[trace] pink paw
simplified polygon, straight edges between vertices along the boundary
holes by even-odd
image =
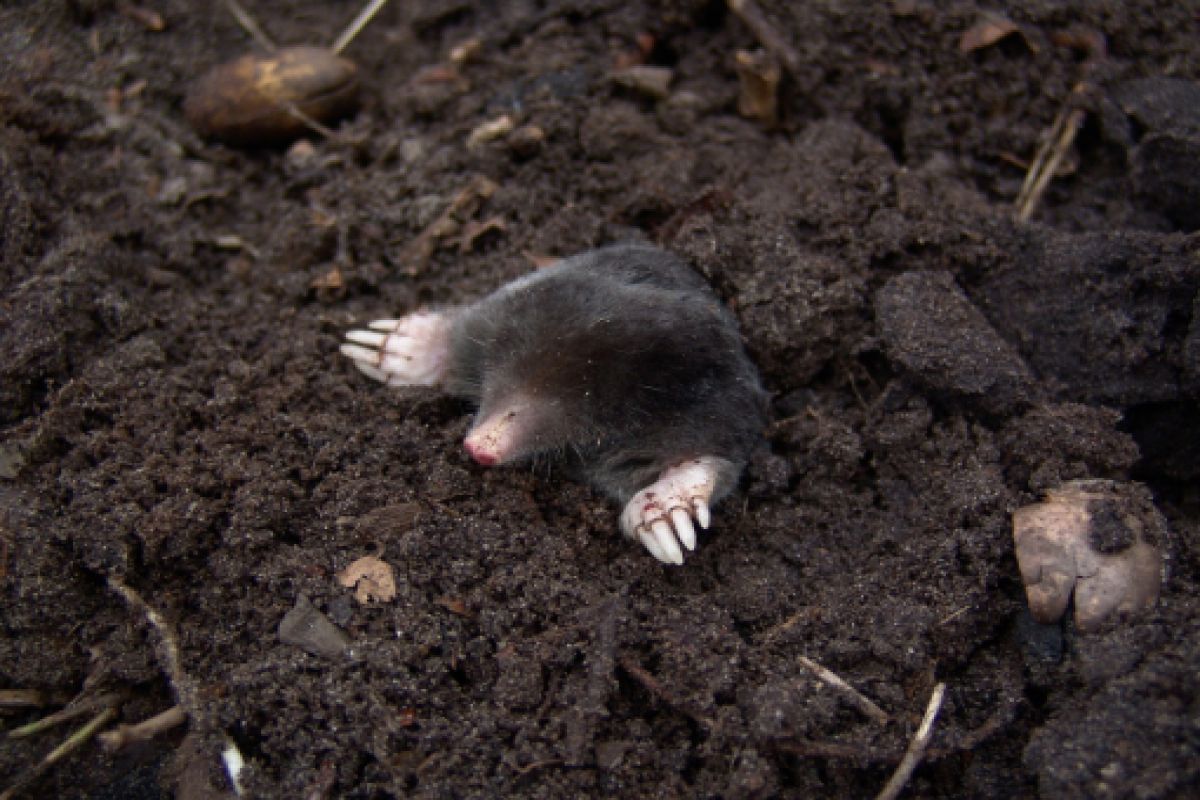
[[[696,544],[696,534],[693,520],[706,530],[710,522],[709,504],[717,480],[717,467],[713,458],[703,457],[689,460],[665,470],[654,483],[638,492],[627,504],[620,517],[621,528],[628,537],[638,539],[653,556],[662,562],[679,565],[683,563],[683,548],[694,551]]]
[[[346,333],[347,342],[340,347],[341,352],[352,360],[355,366],[366,375],[392,386],[432,386],[438,384],[445,375],[449,352],[449,335],[452,322],[446,315],[435,312],[418,312],[399,319],[381,319],[369,323],[370,330],[352,330]]]

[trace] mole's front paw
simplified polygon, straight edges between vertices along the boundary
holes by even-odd
[[[717,467],[714,458],[703,457],[686,461],[665,470],[654,483],[638,492],[627,504],[621,515],[621,528],[628,537],[638,539],[654,557],[665,563],[683,564],[683,552],[680,545],[689,550],[695,550],[696,536],[693,518],[705,530],[710,522],[709,502],[717,481]]]
[[[449,336],[452,322],[446,315],[434,312],[418,312],[399,319],[381,319],[369,323],[370,330],[351,330],[345,335],[348,343],[341,345],[340,351],[352,360],[358,369],[369,376],[392,386],[432,386],[438,384],[444,376],[449,356]]]

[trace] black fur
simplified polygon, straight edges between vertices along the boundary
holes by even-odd
[[[693,456],[714,456],[724,460],[713,502],[730,489],[761,435],[766,420],[765,397],[756,369],[745,354],[733,315],[721,305],[702,278],[674,256],[646,245],[617,245],[578,255],[506,285],[484,299],[458,312],[451,337],[451,356],[446,385],[451,392],[480,403],[480,420],[518,394],[532,400],[536,434],[523,444],[521,456],[550,456],[571,466],[589,482],[623,502],[656,479],[665,468]]]

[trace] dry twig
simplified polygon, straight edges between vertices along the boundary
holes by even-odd
[[[61,744],[44,757],[39,763],[24,770],[9,787],[0,793],[0,800],[12,800],[18,792],[29,786],[57,763],[87,742],[102,727],[115,717],[117,713],[115,707],[107,707],[71,735]]]
[[[371,0],[371,2],[366,6],[337,38],[331,47],[333,53],[340,54],[382,8],[389,0]]]
[[[94,712],[98,709],[118,707],[122,697],[115,693],[107,693],[90,698],[80,700],[56,712],[47,715],[35,721],[12,730],[7,733],[8,738],[22,738],[34,735],[60,724]]]
[[[131,725],[122,724],[112,730],[101,733],[98,738],[102,747],[109,752],[114,752],[130,744],[149,740],[162,733],[184,724],[187,720],[187,714],[179,705],[169,709],[139,723]]]
[[[849,699],[852,704],[867,716],[881,724],[887,724],[890,718],[888,714],[872,701],[830,670],[810,659],[800,655],[799,660],[801,664],[814,673],[817,677],[840,691]]]
[[[190,714],[197,710],[196,693],[191,680],[182,669],[178,645],[178,638],[169,622],[153,608],[134,590],[115,577],[108,576],[108,586],[121,596],[132,609],[140,612],[157,632],[161,641],[161,646],[158,653],[160,665],[166,674],[179,704]]]
[[[651,694],[669,707],[682,713],[709,731],[715,730],[716,722],[702,714],[688,703],[676,697],[668,690],[650,673],[642,667],[630,656],[623,655],[618,658],[619,665]]]
[[[1059,44],[1081,48],[1087,55],[1081,67],[1082,79],[1073,88],[1051,127],[1044,135],[1044,139],[1029,169],[1015,203],[1017,220],[1023,222],[1030,218],[1047,186],[1056,173],[1063,159],[1069,151],[1086,117],[1086,112],[1082,105],[1083,98],[1095,88],[1089,78],[1096,68],[1107,56],[1107,44],[1103,34],[1096,30],[1064,31],[1059,38]]]
[[[271,54],[277,50],[277,46],[261,28],[249,13],[235,0],[225,0],[225,5],[239,25],[262,47]]]
[[[1027,172],[1024,182],[1016,200],[1016,219],[1024,223],[1030,218],[1056,171],[1073,144],[1087,113],[1076,104],[1080,97],[1088,89],[1087,84],[1081,83],[1075,86],[1066,103],[1055,119]]]
[[[869,763],[895,763],[901,759],[898,752],[838,742],[803,739],[791,739],[777,742],[775,746],[778,750],[804,758],[816,757],[821,758],[841,759]]]
[[[28,689],[14,689],[12,690],[0,690],[0,709],[7,710],[33,708],[39,708],[49,704],[49,700],[45,693],[38,690]]]
[[[938,683],[935,687],[918,730],[911,742],[895,772],[882,791],[877,795],[876,800],[895,800],[903,789],[922,757],[931,740],[935,721],[943,701],[946,687],[946,683]]]

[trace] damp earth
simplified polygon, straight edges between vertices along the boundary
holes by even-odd
[[[241,788],[250,797],[853,798],[876,795],[897,766],[938,683],[947,686],[930,745],[904,791],[908,797],[1189,797],[1200,780],[1200,298],[1200,11],[1194,3],[1025,0],[996,15],[977,3],[612,2],[391,2],[345,50],[362,84],[356,110],[287,144],[224,144],[199,136],[182,113],[186,93],[203,72],[256,49],[224,3],[63,1],[5,3],[0,15],[0,684],[30,702],[0,707],[0,728],[30,723],[79,697],[114,697],[115,721],[131,724],[183,703],[188,723],[112,753],[90,741],[37,779],[28,796],[213,798],[230,792],[219,754],[233,743],[246,761]],[[607,498],[550,470],[478,467],[461,447],[472,409],[431,392],[390,390],[363,378],[337,352],[344,331],[375,318],[471,300],[556,258],[631,239],[654,243],[690,262],[732,310],[771,397],[772,420],[760,448],[684,567],[666,567],[620,535]],[[1031,619],[1013,547],[1012,514],[1067,481],[1131,481],[1163,517],[1164,582],[1153,609],[1088,629]],[[359,7],[357,1],[242,3],[281,44],[326,46]],[[1016,220],[1013,202],[1056,119],[1079,123],[1026,221]],[[85,722],[87,715],[34,736],[0,741],[0,789]],[[833,672],[872,705],[855,701],[809,665]],[[769,36],[730,8],[757,8]]]

